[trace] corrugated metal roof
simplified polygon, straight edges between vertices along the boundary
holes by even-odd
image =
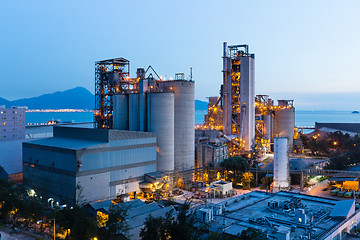
[[[89,204],[95,211],[103,208],[103,210],[104,208],[107,212],[108,210],[111,206],[115,206],[114,205],[111,201],[112,200],[105,200],[103,201],[91,203]]]
[[[162,208],[156,203],[151,203],[149,204],[135,208],[131,209],[131,211],[128,211],[128,217],[131,218],[141,215],[150,213],[158,210]]]
[[[129,210],[132,209],[142,206],[146,205],[147,204],[143,202],[143,201],[139,199],[135,199],[135,200],[122,203],[120,203],[120,206],[124,208]]]
[[[351,212],[355,212],[355,200],[344,200],[336,203],[335,207],[333,208],[330,214],[330,216],[335,217],[347,217],[352,214],[351,213]]]

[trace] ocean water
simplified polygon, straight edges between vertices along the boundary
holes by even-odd
[[[93,113],[91,112],[26,112],[25,116],[25,120],[27,124],[37,124],[46,123],[47,121],[54,120],[58,120],[62,122],[73,122],[77,123],[84,122],[92,122],[93,120]]]
[[[296,110],[295,115],[295,126],[314,126],[316,122],[325,122],[332,123],[330,122],[349,123],[360,123],[360,114],[354,114],[349,111],[314,111]],[[82,122],[93,122],[93,116],[92,112],[67,112],[63,113],[55,112],[26,112],[26,123],[35,123],[39,124],[44,123],[51,120],[59,120],[62,122],[73,122],[77,123]],[[204,120],[204,116],[208,111],[195,111],[195,124],[201,124]]]

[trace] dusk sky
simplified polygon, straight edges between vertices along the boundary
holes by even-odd
[[[187,77],[192,66],[193,77],[196,82],[196,98],[203,100],[208,96],[217,96],[222,82],[222,48],[224,40],[230,44],[248,44],[256,59],[256,94],[270,94],[272,98],[294,98],[296,106],[302,106],[305,97],[323,95],[328,97],[330,93],[353,93],[360,92],[359,69],[360,43],[360,1],[334,1],[328,0],[314,1],[182,1],[38,1],[2,1],[0,9],[0,65],[1,79],[0,96],[9,100],[35,96],[82,86],[94,93],[94,62],[98,60],[120,57],[130,60],[131,75],[135,76],[136,68],[152,65],[159,74],[168,78],[173,77],[176,72],[184,72]],[[360,103],[350,101],[343,106],[354,108],[360,108]],[[334,105],[329,101],[324,108],[330,109]]]

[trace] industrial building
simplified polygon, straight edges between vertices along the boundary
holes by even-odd
[[[68,127],[54,127],[53,137],[23,143],[23,174],[26,185],[35,189],[37,193],[60,202],[74,203],[74,201],[90,202],[105,199],[112,199],[125,194],[130,194],[133,198],[135,193],[140,191],[139,183],[144,181],[144,173],[156,172],[156,137],[154,133],[129,131],[123,131],[103,129],[95,129]]]
[[[19,108],[15,107],[9,108],[5,108],[4,106],[0,106],[0,142],[7,141],[23,139],[25,138],[25,108]]]
[[[10,181],[18,182],[22,182],[22,155],[21,146],[23,141],[25,141],[25,108],[19,108],[15,107],[9,108],[5,108],[5,106],[0,106],[0,165],[5,171]]]
[[[196,159],[195,164],[196,168],[199,168],[209,166],[214,166],[220,164],[223,160],[228,158],[227,151],[227,145],[222,142],[218,140],[219,141],[197,143],[196,146]]]
[[[326,133],[333,133],[339,131],[343,133],[344,134],[348,134],[352,137],[357,136],[355,135],[360,135],[360,123],[321,123],[315,122],[315,131],[319,132],[318,131]]]
[[[137,77],[132,79],[129,75],[129,61],[123,58],[116,58],[97,62],[95,67],[96,85],[96,106],[94,118],[97,128],[104,128],[133,131],[152,132],[156,134],[157,140],[157,171],[182,171],[194,168],[195,134],[195,109],[194,105],[195,95],[194,81],[192,79],[186,80],[183,73],[175,74],[175,80],[170,81],[160,78],[151,66],[146,70],[142,68],[137,68]]]
[[[202,220],[210,225],[209,230],[235,236],[250,227],[260,230],[266,233],[269,239],[282,239],[286,240],[295,239],[321,239],[325,240],[344,239],[345,235],[355,230],[360,224],[360,208],[355,204],[355,200],[349,200],[341,201],[318,197],[299,194],[288,192],[269,193],[257,191],[256,191],[230,199],[217,204],[211,204],[204,206],[200,206],[197,210],[201,212]]]
[[[227,46],[226,42],[224,43],[223,64],[223,83],[220,90],[220,97],[209,97],[208,113],[205,115],[205,119],[202,130],[220,130],[223,134],[217,137],[225,138],[228,142],[228,156],[245,155],[250,152],[255,148],[259,150],[263,153],[273,152],[274,137],[288,137],[290,153],[293,149],[293,142],[298,136],[294,134],[295,120],[295,109],[293,105],[293,100],[278,100],[278,105],[275,105],[273,100],[267,95],[255,95],[255,55],[250,53],[248,45],[239,45]]]

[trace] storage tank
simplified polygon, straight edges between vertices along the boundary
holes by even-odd
[[[157,171],[174,171],[174,93],[147,93],[147,123],[148,131],[156,133],[157,143]]]
[[[276,109],[275,114],[275,136],[278,137],[287,137],[289,140],[289,149],[292,150],[293,144],[294,135],[295,117],[295,109],[293,108],[279,108],[281,109]]]
[[[128,103],[128,99],[129,95],[127,94],[121,94],[117,95],[114,95],[113,110],[113,128],[117,130],[128,130],[129,128],[129,123],[128,118],[129,120],[128,112],[129,114]]]
[[[262,117],[264,124],[264,135],[265,139],[271,140],[272,126],[271,128],[272,124],[271,125],[272,116],[270,115],[262,115]]]
[[[129,94],[129,130],[132,131],[140,131],[140,119],[139,98],[139,94],[137,93],[131,93],[133,94]]]
[[[175,170],[181,170],[190,169],[194,167],[195,163],[194,157],[195,153],[195,88],[194,81],[178,80],[173,81],[164,81],[160,82],[160,88],[164,91],[170,91],[174,92],[174,108],[175,118],[174,122],[175,126]]]
[[[284,137],[277,137],[275,138],[274,139],[274,173],[273,186],[275,191],[285,190],[289,190],[288,189],[290,185],[289,165],[288,150],[288,138]]]

